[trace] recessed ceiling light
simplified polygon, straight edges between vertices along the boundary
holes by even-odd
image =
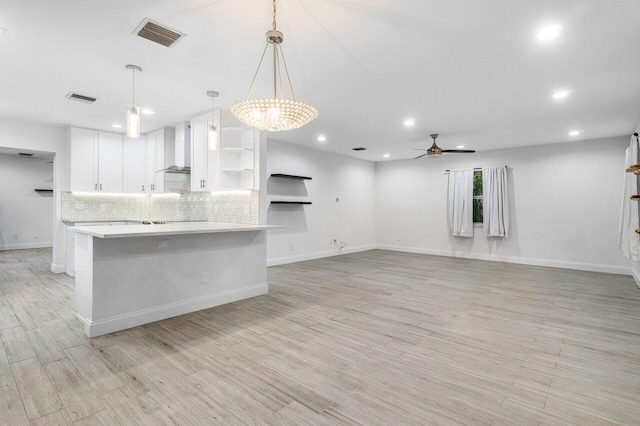
[[[317,141],[321,142],[325,142],[327,140],[325,135],[320,135],[317,137]]]
[[[384,154],[383,157],[385,158],[389,158],[390,156],[390,154]]]
[[[462,145],[459,145],[458,144],[457,149],[462,149],[466,146]]]
[[[558,24],[553,24],[541,28],[538,32],[537,35],[539,41],[544,42],[550,41],[557,38],[561,35],[563,26]]]
[[[561,100],[565,99],[571,94],[571,90],[560,90],[558,91],[557,91],[552,94],[552,98],[555,100]]]
[[[147,108],[140,111],[144,114],[149,115],[154,114],[154,111],[150,109]]]
[[[111,127],[116,128],[122,128],[123,126],[119,124],[115,123],[111,125]]]
[[[577,130],[573,130],[569,132],[569,136],[576,136],[580,135],[581,132]]]
[[[416,123],[415,119],[411,118],[407,118],[409,119],[405,119],[405,121],[403,123],[404,126],[409,127],[413,127]]]

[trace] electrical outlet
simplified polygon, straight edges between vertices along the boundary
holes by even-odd
[[[201,275],[201,284],[207,284],[208,282],[208,277],[206,273],[202,272]]]
[[[158,240],[157,243],[157,248],[169,248],[170,246],[169,240]]]
[[[333,245],[337,245],[337,239],[333,239],[331,243]]]
[[[39,233],[34,233],[33,236],[34,239],[39,239]]]

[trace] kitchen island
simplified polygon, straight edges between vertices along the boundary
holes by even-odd
[[[85,335],[93,337],[267,293],[266,260],[266,230],[270,226],[208,222],[181,222],[175,223],[145,225],[75,226],[76,295],[78,318],[84,325]]]

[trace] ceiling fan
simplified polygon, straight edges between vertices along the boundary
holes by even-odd
[[[453,149],[448,150],[444,150],[437,146],[436,141],[438,134],[433,134],[429,135],[433,138],[433,143],[431,147],[427,150],[423,149],[416,149],[414,150],[426,151],[426,153],[414,158],[414,159],[418,159],[425,156],[432,157],[437,157],[442,155],[442,153],[475,153],[475,150]]]

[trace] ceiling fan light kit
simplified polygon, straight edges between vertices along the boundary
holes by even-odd
[[[281,44],[283,40],[283,33],[277,30],[276,17],[276,1],[273,0],[273,29],[266,32],[266,44],[255,74],[245,100],[238,102],[231,106],[231,112],[246,125],[262,130],[277,132],[299,128],[314,120],[318,116],[318,112],[314,107],[296,100]],[[249,99],[254,84],[269,45],[272,45],[273,57],[273,99]],[[278,98],[278,77],[281,77],[280,70],[284,68],[292,99]]]
[[[435,158],[439,157],[444,153],[475,153],[475,150],[455,149],[448,150],[444,150],[437,146],[436,141],[439,135],[437,134],[430,134],[431,138],[433,139],[433,143],[431,147],[427,150],[421,149],[416,150],[426,151],[426,153],[414,158],[414,159],[418,159],[426,156]]]

